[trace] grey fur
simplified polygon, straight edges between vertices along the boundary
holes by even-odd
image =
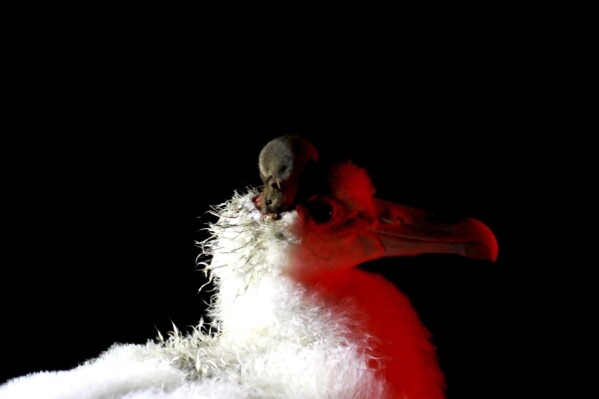
[[[314,145],[306,139],[296,135],[285,135],[272,140],[265,145],[259,154],[259,166],[260,176],[264,185],[264,189],[262,197],[262,213],[279,213],[291,209],[301,188],[303,174],[306,168],[318,161],[318,151]]]

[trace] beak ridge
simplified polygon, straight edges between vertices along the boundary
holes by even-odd
[[[375,209],[377,217],[377,222],[373,230],[380,240],[385,252],[385,256],[406,256],[430,253],[441,253],[454,254],[482,260],[495,261],[498,254],[498,245],[494,234],[485,224],[473,218],[466,218],[456,222],[442,222],[431,213],[380,199],[375,199]]]

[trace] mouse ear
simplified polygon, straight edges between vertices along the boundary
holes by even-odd
[[[310,162],[314,163],[318,162],[319,156],[319,152],[316,146],[311,142],[303,137],[299,136],[292,136],[292,140],[294,147],[294,152],[297,157],[301,159],[302,164],[310,163]]]

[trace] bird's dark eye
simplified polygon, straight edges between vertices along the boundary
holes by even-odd
[[[333,217],[334,209],[331,203],[321,199],[309,201],[306,207],[310,216],[315,223],[320,224],[324,224],[330,222]]]
[[[280,173],[285,172],[287,170],[287,166],[286,165],[282,165],[279,170]]]

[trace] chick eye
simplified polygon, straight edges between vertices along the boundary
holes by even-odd
[[[308,202],[306,205],[306,207],[312,220],[318,224],[324,224],[329,222],[332,220],[334,212],[334,208],[332,204],[328,201],[319,199]]]

